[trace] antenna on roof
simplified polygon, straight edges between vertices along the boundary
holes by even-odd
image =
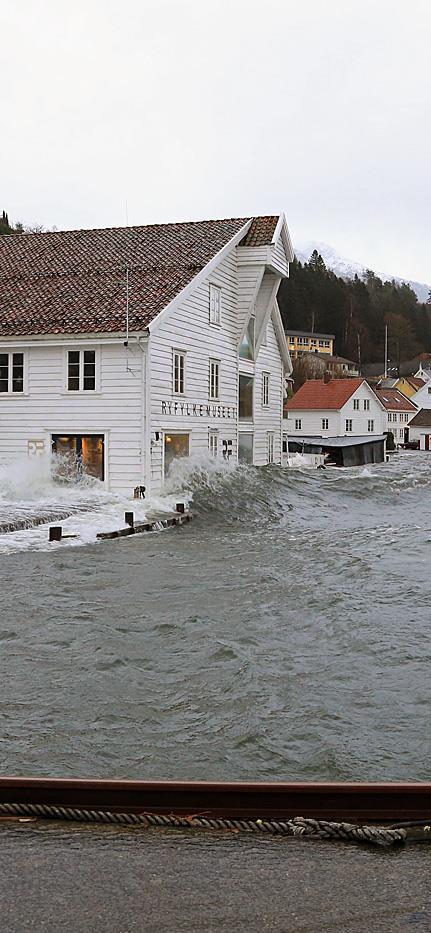
[[[128,346],[129,338],[129,268],[126,263],[125,276],[125,288],[126,310],[126,335],[125,346]]]

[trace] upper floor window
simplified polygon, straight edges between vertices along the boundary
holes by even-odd
[[[347,419],[346,418],[345,427],[346,432],[349,432],[353,430],[353,424],[352,419]]]
[[[67,385],[68,391],[95,391],[96,387],[96,350],[79,350],[68,351],[68,364]]]
[[[359,399],[354,399],[353,402],[353,406],[354,410],[359,410]]]
[[[302,428],[302,419],[298,418],[300,419],[295,419],[295,429],[297,430],[301,430]]]
[[[255,323],[254,316],[251,316],[247,325],[247,327],[241,342],[239,350],[239,356],[244,359],[253,360],[254,358]]]
[[[368,432],[373,432],[374,430],[374,420],[368,420]]]
[[[212,284],[210,285],[209,300],[209,320],[211,324],[217,325],[221,325],[221,288]]]
[[[24,390],[24,354],[21,352],[5,352],[0,354],[0,393],[22,393]]]
[[[219,397],[220,366],[220,361],[210,359],[209,364],[209,398],[216,401]]]
[[[364,410],[367,410],[367,412],[370,408],[370,403],[369,399],[364,399]]]
[[[323,418],[322,421],[322,430],[328,430],[329,428],[329,419],[325,418]]]
[[[267,407],[269,406],[269,387],[270,373],[263,373],[262,378],[262,406]]]
[[[174,350],[173,353],[173,394],[185,395],[185,353],[180,351]]]

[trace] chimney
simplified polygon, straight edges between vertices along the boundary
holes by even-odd
[[[332,378],[332,375],[330,371],[328,370],[326,370],[323,378],[324,384],[329,384]]]

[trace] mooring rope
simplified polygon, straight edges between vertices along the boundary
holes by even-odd
[[[16,803],[0,803],[0,814],[7,815],[84,822],[150,827],[203,828],[203,829],[240,831],[305,837],[323,840],[335,840],[373,844],[384,846],[405,843],[409,834],[407,828],[360,825],[343,822],[336,822],[299,817],[283,821],[271,819],[239,819],[217,818],[196,815],[184,817],[172,815],[119,813],[102,810],[92,810],[42,804]]]

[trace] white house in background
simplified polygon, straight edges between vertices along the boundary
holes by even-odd
[[[328,374],[321,380],[308,380],[285,405],[284,429],[291,436],[318,436],[323,438],[347,436],[382,435],[386,429],[386,412],[383,404],[363,378],[332,379]]]
[[[415,414],[409,423],[408,428],[408,434],[409,442],[419,442],[419,448],[422,450],[431,450],[431,408],[423,408]]]
[[[403,393],[394,388],[376,387],[375,391],[377,396],[384,406],[386,411],[387,419],[385,430],[392,432],[394,439],[396,445],[404,444],[408,422],[414,416],[418,410],[412,399],[408,399]]]
[[[285,379],[291,373],[291,363],[276,297],[281,279],[287,276],[293,252],[284,215],[133,227],[0,236],[0,464],[24,456],[57,451],[113,489],[131,493],[136,484],[158,491],[173,458],[209,452],[214,458],[241,458],[257,465],[281,461],[283,398]]]
[[[411,400],[415,405],[419,409],[425,408],[427,409],[431,409],[431,381],[427,380],[424,385],[423,385],[411,396]]]
[[[328,453],[332,462],[343,467],[384,460],[385,454],[386,411],[383,404],[363,378],[334,379],[327,372],[323,380],[308,380],[286,404],[284,422],[285,452]]]

